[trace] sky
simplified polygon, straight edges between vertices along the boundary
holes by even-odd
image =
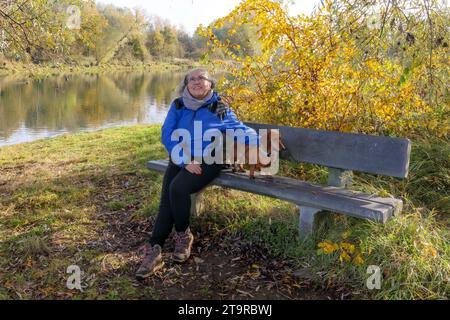
[[[183,26],[188,33],[193,34],[199,24],[207,25],[217,18],[227,15],[241,0],[149,0],[96,0],[97,3],[104,4],[112,4],[119,7],[137,8],[135,7],[143,8],[150,15],[156,15],[168,20],[175,26]],[[306,14],[310,14],[314,8],[320,1],[318,0],[291,0],[292,4],[289,5],[289,12],[293,15],[301,13]]]

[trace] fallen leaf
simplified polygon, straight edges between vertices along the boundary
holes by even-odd
[[[194,262],[198,264],[202,263],[205,261],[203,259],[196,257],[194,257]]]

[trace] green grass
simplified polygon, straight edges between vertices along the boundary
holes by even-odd
[[[162,176],[145,169],[145,161],[167,157],[160,141],[160,126],[134,126],[57,137],[19,145],[0,148],[0,299],[56,298],[89,299],[116,299],[163,298],[153,287],[138,288],[130,274],[132,258],[128,252],[111,252],[103,240],[113,241],[108,232],[110,217],[128,212],[130,218],[138,222],[157,213]],[[450,144],[448,140],[431,138],[414,138],[409,178],[403,180],[355,173],[355,189],[403,198],[405,204],[403,214],[383,225],[331,213],[322,214],[315,236],[306,242],[300,240],[297,233],[298,215],[293,205],[278,200],[242,192],[211,187],[206,190],[203,214],[193,220],[193,228],[200,232],[207,230],[214,235],[239,235],[244,243],[265,248],[276,259],[288,260],[293,267],[310,272],[316,286],[336,289],[344,287],[356,298],[391,299],[444,299],[449,297],[449,198]],[[327,175],[326,168],[282,162],[281,174],[324,184]],[[66,289],[66,268],[72,264],[78,264],[90,277],[85,280],[83,292],[71,292]],[[354,245],[354,252],[348,252],[352,260],[348,262],[339,258],[344,248],[329,254],[318,253],[318,244],[326,240],[337,244],[344,242]],[[368,265],[376,265],[381,268],[383,277],[381,290],[368,290],[366,284]],[[356,265],[353,260],[359,253],[364,261]],[[203,288],[205,299],[210,293],[209,287]]]

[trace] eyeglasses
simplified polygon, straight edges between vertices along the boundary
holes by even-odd
[[[198,76],[200,77],[192,77],[188,78],[189,83],[190,82],[205,81],[210,81],[209,79],[203,76]]]

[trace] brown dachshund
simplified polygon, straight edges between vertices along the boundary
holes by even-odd
[[[271,167],[271,160],[267,163],[262,163],[261,158],[260,160],[261,153],[266,153],[269,158],[270,154],[265,150],[259,150],[263,147],[261,145],[256,149],[257,155],[257,159],[256,164],[250,164],[250,145],[244,145],[245,155],[244,163],[237,163],[238,159],[238,142],[234,142],[234,158],[231,162],[233,172],[247,172],[244,168],[244,164],[249,166],[249,175],[250,179],[254,179],[255,171],[259,171],[263,168]],[[278,130],[270,129],[267,132],[267,150],[272,150],[272,136],[278,135],[278,139],[279,143],[278,146],[274,146],[274,151],[279,151],[286,148],[281,139],[281,135]]]

